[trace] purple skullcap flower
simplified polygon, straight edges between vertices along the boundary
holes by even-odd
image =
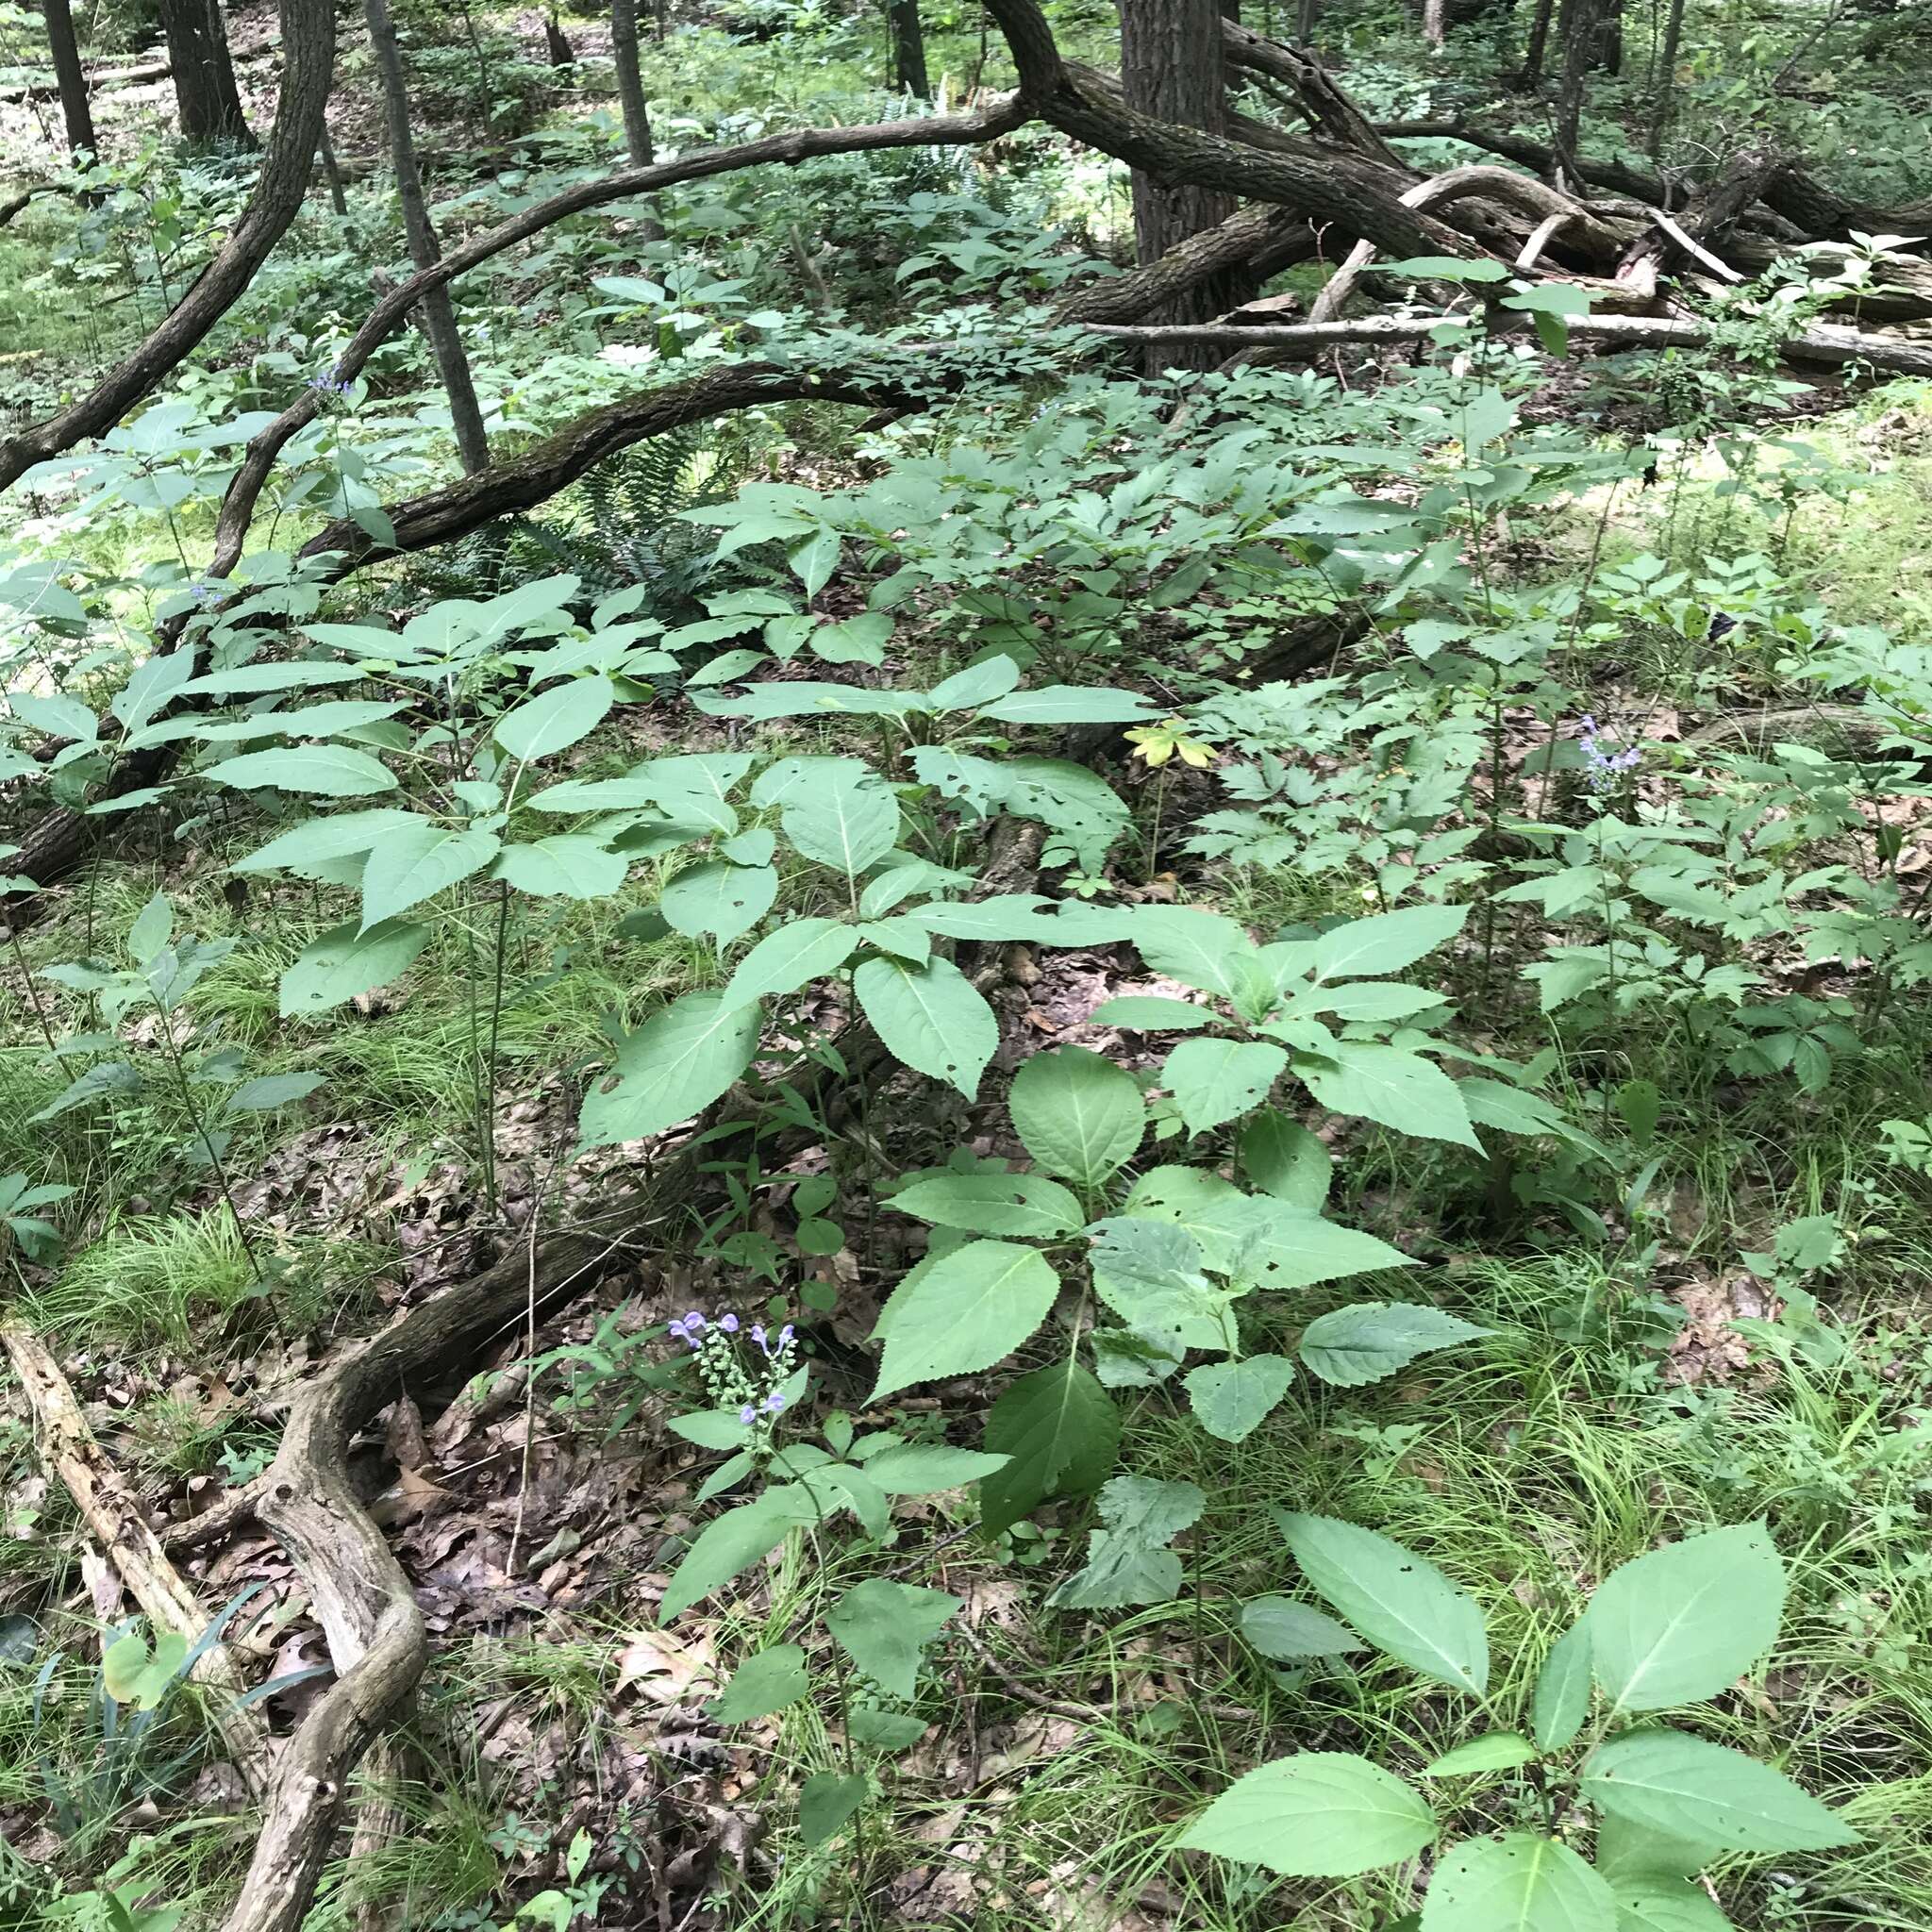
[[[737,1314],[728,1312],[719,1319],[717,1325],[726,1333],[736,1333],[740,1327],[740,1319]]]
[[[763,1350],[766,1340],[766,1331],[763,1324],[754,1324],[748,1331],[751,1340]]]
[[[750,1425],[757,1420],[757,1410],[753,1405],[746,1405],[741,1409],[739,1419],[741,1424]]]
[[[684,1319],[686,1327],[692,1333],[702,1333],[707,1325],[705,1318],[700,1311],[692,1310],[688,1312]]]
[[[1592,714],[1583,714],[1578,721],[1579,732],[1586,737],[1597,736],[1598,726]]]
[[[763,1407],[767,1413],[775,1415],[785,1407],[785,1398],[780,1391],[773,1391],[765,1399]]]
[[[794,1330],[792,1323],[786,1323],[777,1336],[777,1348],[781,1352],[790,1347],[793,1340]]]

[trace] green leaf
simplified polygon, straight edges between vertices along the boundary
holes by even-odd
[[[1325,1057],[1297,1058],[1294,1069],[1319,1102],[1332,1111],[1368,1119],[1408,1134],[1443,1140],[1481,1152],[1457,1087],[1436,1064],[1415,1054],[1386,1044],[1342,1041]]]
[[[1458,282],[1499,282],[1508,279],[1508,271],[1501,264],[1491,259],[1441,257],[1409,258],[1383,265],[1379,272],[1419,279]]]
[[[1024,1517],[1049,1496],[1089,1494],[1100,1486],[1117,1458],[1122,1430],[1120,1415],[1106,1389],[1071,1354],[1066,1359],[1018,1377],[995,1401],[988,1416],[985,1435],[986,1450],[1007,1457],[1007,1468],[983,1478],[980,1491],[982,1527],[995,1535]]]
[[[279,1008],[281,1018],[310,1016],[337,1006],[376,987],[393,983],[427,945],[431,931],[425,924],[391,923],[364,929],[358,920],[334,927],[310,942],[280,977]]]
[[[1008,694],[981,708],[981,717],[1009,724],[1128,724],[1142,722],[1158,714],[1150,700],[1124,690],[1084,685],[1051,685]]]
[[[943,1592],[874,1576],[848,1590],[825,1615],[825,1627],[866,1678],[900,1702],[911,1703],[917,1691],[917,1674],[925,1647],[962,1605],[962,1600]]]
[[[42,695],[17,691],[7,694],[11,712],[28,726],[52,738],[69,740],[82,743],[92,743],[98,738],[98,720],[94,712],[77,699],[65,694]]]
[[[774,867],[741,867],[721,858],[706,860],[681,871],[663,890],[658,908],[674,929],[691,936],[713,936],[721,945],[729,945],[758,923],[775,903],[779,876]]]
[[[811,1850],[832,1839],[865,1802],[870,1788],[864,1774],[841,1774],[823,1770],[809,1776],[799,1790],[799,1828],[801,1840]]]
[[[199,774],[239,789],[274,789],[291,792],[336,796],[370,795],[397,788],[395,776],[376,759],[352,747],[319,742],[243,755],[210,766]]]
[[[1178,907],[1142,906],[1136,908],[1130,937],[1149,968],[1198,990],[1232,999],[1238,991],[1238,961],[1257,951],[1243,928],[1225,915]]]
[[[1387,1537],[1334,1518],[1276,1511],[1276,1521],[1293,1555],[1311,1584],[1347,1624],[1368,1641],[1432,1679],[1479,1694],[1488,1689],[1489,1653],[1482,1617],[1475,1604],[1429,1562]]]
[[[1062,1047],[1032,1055],[1016,1070],[1008,1101],[1014,1127],[1037,1166],[1088,1191],[1098,1187],[1121,1168],[1139,1148],[1145,1127],[1145,1105],[1136,1081],[1122,1068],[1083,1047]]]
[[[684,1124],[722,1095],[748,1066],[759,1041],[762,1014],[758,1007],[728,1007],[716,992],[684,994],[626,1039],[611,1069],[588,1091],[578,1123],[584,1148],[621,1143]]]
[[[1326,1382],[1342,1387],[1358,1387],[1385,1378],[1424,1354],[1490,1335],[1489,1331],[1426,1306],[1367,1302],[1338,1309],[1316,1319],[1304,1330],[1299,1350],[1305,1366]]]
[[[887,1495],[929,1495],[965,1487],[1008,1466],[1008,1457],[953,1448],[944,1445],[906,1443],[886,1448],[865,1461],[865,1472],[872,1481]]]
[[[502,844],[497,833],[475,826],[454,829],[419,816],[380,841],[370,853],[362,873],[362,926],[365,931],[424,902],[444,889],[479,872],[495,858]]]
[[[131,1064],[122,1061],[97,1063],[81,1074],[51,1101],[28,1117],[29,1124],[54,1120],[75,1108],[106,1098],[141,1092],[143,1084],[140,1074]]]
[[[1709,1531],[1641,1557],[1615,1570],[1599,1587],[1586,1615],[1594,1674],[1615,1712],[1657,1710],[1706,1699],[1728,1688],[1770,1649],[1777,1633],[1786,1596],[1785,1568],[1762,1524]]]
[[[766,1716],[797,1701],[808,1691],[808,1679],[804,1650],[796,1644],[783,1643],[757,1653],[741,1665],[718,1697],[707,1707],[707,1714],[714,1723],[738,1724]]]
[[[1091,1534],[1088,1562],[1081,1571],[1057,1587],[1046,1599],[1049,1607],[1065,1609],[1117,1608],[1171,1602],[1181,1592],[1183,1574],[1179,1557],[1164,1546],[1198,1520],[1207,1504],[1204,1492],[1193,1483],[1122,1475],[1107,1483],[1100,1492],[1099,1511],[1106,1527]]]
[[[1349,1753],[1299,1753],[1250,1771],[1212,1803],[1178,1840],[1180,1846],[1259,1866],[1284,1876],[1347,1877],[1410,1857],[1435,1838],[1437,1825],[1429,1806],[1418,1792],[1380,1767]]]
[[[1538,1746],[1547,1754],[1568,1747],[1577,1735],[1589,1711],[1591,1674],[1590,1631],[1586,1617],[1554,1644],[1538,1674],[1533,1696],[1533,1730]]]
[[[1625,1733],[1601,1745],[1585,1765],[1580,1785],[1585,1798],[1636,1825],[1739,1851],[1772,1852],[1822,1850],[1858,1843],[1860,1837],[1839,1817],[1774,1769],[1740,1753],[1668,1728]]]
[[[1480,1736],[1441,1756],[1424,1767],[1424,1775],[1436,1776],[1467,1775],[1487,1772],[1514,1769],[1531,1761],[1537,1756],[1535,1747],[1518,1733],[1499,1732]]]
[[[135,1632],[127,1632],[108,1646],[102,1656],[102,1683],[108,1695],[121,1703],[131,1699],[148,1667],[149,1656],[146,1641]]]
[[[1253,1600],[1242,1607],[1241,1623],[1243,1636],[1261,1654],[1276,1661],[1292,1662],[1309,1658],[1359,1653],[1364,1647],[1352,1631],[1322,1612],[1279,1595],[1269,1595]]]
[[[315,868],[325,861],[369,852],[382,841],[418,822],[416,813],[384,807],[311,819],[281,834],[231,866],[231,872],[249,874],[277,869],[294,872],[298,876],[318,877]]]
[[[1609,1877],[1618,1910],[1617,1932],[1734,1932],[1730,1923],[1696,1881],[1661,1873],[1638,1874],[1627,1878]]]
[[[174,931],[174,914],[165,894],[157,891],[131,924],[127,939],[127,956],[138,964],[145,967],[156,958],[166,946]]]
[[[824,918],[811,918],[790,922],[756,943],[739,963],[723,995],[725,1006],[744,1005],[769,996],[789,994],[839,969],[858,944],[858,935],[850,924]]]
[[[849,879],[858,877],[894,848],[899,835],[900,810],[896,796],[866,768],[855,761],[840,760],[834,771],[804,795],[788,798],[780,813],[786,838],[802,858],[834,868]]]
[[[859,1005],[889,1051],[908,1067],[952,1084],[970,1100],[975,1096],[981,1075],[998,1044],[998,1025],[990,1007],[962,973],[949,961],[937,958],[916,969],[895,959],[874,957],[860,962],[853,978]]]
[[[1207,1008],[1169,996],[1152,995],[1121,995],[1106,1001],[1089,1016],[1091,1024],[1142,1031],[1192,1031],[1214,1024],[1216,1015]]]
[[[1243,1128],[1239,1141],[1239,1158],[1243,1171],[1263,1191],[1309,1215],[1318,1217],[1328,1194],[1333,1162],[1327,1147],[1313,1132],[1273,1108],[1257,1116]]]
[[[621,889],[628,874],[630,861],[625,855],[608,850],[600,840],[587,836],[561,834],[504,846],[491,875],[534,897],[562,897],[584,902],[608,897]]]
[[[658,1624],[667,1624],[690,1606],[709,1595],[775,1548],[791,1531],[820,1519],[819,1504],[798,1484],[779,1484],[709,1523],[693,1541],[668,1584],[658,1610]]]
[[[152,655],[136,667],[123,690],[112,701],[109,708],[130,735],[141,730],[187,682],[193,673],[194,650],[183,645],[165,655]]]
[[[499,718],[491,733],[497,743],[513,758],[527,761],[544,758],[581,741],[604,720],[615,702],[615,688],[609,676],[593,675],[555,684]]]
[[[984,1234],[1051,1240],[1075,1233],[1086,1220],[1076,1197],[1060,1184],[1035,1174],[947,1174],[913,1183],[890,1197],[891,1208],[936,1224]]]
[[[1457,1845],[1440,1861],[1432,1877],[1422,1918],[1422,1932],[1616,1932],[1615,1903],[1609,1887],[1583,1858],[1558,1840],[1519,1831],[1498,1839],[1479,1839]]]
[[[1329,930],[1314,941],[1313,973],[1322,981],[1383,976],[1402,971],[1460,932],[1468,917],[1468,907],[1421,906],[1362,918]]]
[[[1289,1063],[1286,1050],[1267,1043],[1212,1039],[1189,1039],[1169,1052],[1161,1080],[1174,1095],[1189,1133],[1203,1133],[1260,1105]]]
[[[921,1262],[895,1289],[882,1309],[874,1337],[885,1342],[878,1381],[869,1400],[874,1402],[914,1384],[989,1369],[1024,1342],[1047,1316],[1058,1292],[1058,1277],[1038,1251],[1005,1241],[979,1241]]]
[[[1241,1442],[1280,1401],[1293,1378],[1293,1362],[1278,1355],[1261,1354],[1235,1360],[1199,1365],[1184,1378],[1194,1414],[1208,1433],[1224,1441]]]
[[[259,1076],[242,1083],[228,1096],[223,1110],[226,1113],[273,1110],[303,1099],[327,1083],[325,1077],[320,1074],[289,1073]]]

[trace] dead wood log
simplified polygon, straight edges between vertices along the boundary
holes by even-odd
[[[1390,167],[1406,170],[1407,166],[1390,147],[1352,97],[1333,78],[1310,50],[1285,45],[1250,29],[1224,14],[1222,25],[1224,60],[1231,69],[1265,76],[1284,86],[1311,125],[1336,145],[1357,151]]]
[[[28,1400],[39,1454],[48,1470],[69,1490],[83,1521],[158,1633],[176,1635],[192,1648],[215,1624],[216,1617],[173,1565],[132,1488],[103,1451],[56,1358],[22,1319],[8,1315],[0,1321],[0,1341]],[[258,1796],[267,1789],[272,1772],[267,1731],[256,1710],[239,1704],[247,1688],[225,1647],[216,1642],[201,1653],[190,1674],[211,1693],[213,1721],[249,1790]]]

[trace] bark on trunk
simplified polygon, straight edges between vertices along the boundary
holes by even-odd
[[[419,272],[441,260],[441,249],[425,203],[411,133],[407,82],[387,0],[365,0],[365,11],[375,60],[381,79],[391,156],[412,262]],[[455,439],[464,473],[474,475],[489,463],[488,439],[447,285],[440,282],[425,294],[419,310],[451,408]]]
[[[1517,78],[1517,85],[1522,92],[1533,92],[1541,86],[1546,57],[1548,40],[1554,10],[1554,0],[1536,0],[1528,30],[1524,62]]]
[[[238,91],[225,28],[217,0],[159,0],[160,17],[168,46],[182,137],[194,144],[254,145]]]
[[[1557,27],[1563,49],[1563,63],[1555,112],[1555,133],[1557,150],[1566,168],[1575,155],[1587,75],[1598,58],[1602,0],[1562,0]]]
[[[68,0],[43,0],[43,13],[53,66],[56,74],[69,152],[98,152],[86,82],[78,53]]]
[[[94,389],[66,408],[0,442],[0,492],[12,485],[28,468],[108,429],[189,356],[239,296],[298,212],[310,180],[332,75],[335,43],[334,0],[282,0],[281,21],[284,65],[276,117],[253,196],[225,243],[181,300],[155,330]]]
[[[612,42],[628,162],[634,167],[649,166],[655,159],[655,145],[641,77],[635,0],[612,0]],[[647,203],[639,224],[640,240],[647,244],[663,240],[664,231],[652,204]]]
[[[1654,161],[1659,159],[1674,100],[1675,74],[1685,17],[1685,0],[1671,0],[1657,65],[1647,142],[1647,152]]]
[[[927,70],[919,0],[889,0],[894,89],[924,101],[931,99],[932,91]]]
[[[1218,0],[1124,0],[1122,8],[1122,84],[1128,108],[1159,121],[1224,137],[1227,130],[1222,14]],[[1137,260],[1143,268],[1160,260],[1172,248],[1226,221],[1237,206],[1232,193],[1200,185],[1170,183],[1152,173],[1136,168],[1132,175]],[[1259,286],[1241,268],[1231,268],[1195,284],[1160,321],[1204,322],[1251,298]],[[1188,356],[1187,366],[1212,366],[1196,356]]]

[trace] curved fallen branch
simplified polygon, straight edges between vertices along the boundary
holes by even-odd
[[[90,1531],[158,1633],[177,1635],[192,1649],[218,1620],[175,1569],[152,1527],[138,1496],[101,1448],[55,1357],[23,1320],[10,1316],[0,1321],[0,1341],[28,1401],[38,1451],[49,1471],[66,1487]],[[217,1641],[201,1654],[190,1674],[211,1693],[211,1717],[251,1794],[266,1790],[272,1774],[267,1732],[257,1711],[239,1703],[247,1689],[225,1647]]]
[[[281,0],[279,38],[283,60],[277,108],[254,192],[232,233],[184,295],[143,341],[95,387],[69,407],[0,441],[0,492],[10,487],[32,466],[107,430],[192,352],[248,286],[298,212],[308,187],[333,74],[336,28],[333,0]]]

